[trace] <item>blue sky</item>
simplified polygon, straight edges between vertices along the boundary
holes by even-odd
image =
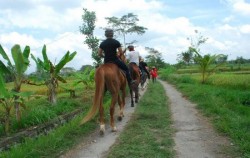
[[[95,36],[104,39],[103,30],[99,28],[107,26],[105,18],[113,16],[120,17],[130,12],[136,14],[140,20],[138,24],[148,28],[147,32],[143,36],[131,35],[127,36],[128,42],[137,39],[136,48],[144,58],[147,54],[143,47],[149,47],[154,48],[161,52],[164,60],[168,63],[173,64],[177,62],[177,54],[186,50],[191,43],[186,38],[197,38],[193,30],[198,30],[201,35],[209,39],[201,48],[202,54],[218,54],[220,53],[228,55],[228,59],[234,59],[239,56],[250,59],[250,0],[151,0],[73,0],[75,1],[62,0],[0,0],[0,43],[9,55],[11,47],[15,44],[20,44],[22,48],[29,45],[33,54],[38,57],[41,57],[42,46],[46,43],[48,56],[53,62],[57,63],[68,50],[72,52],[77,51],[76,57],[67,66],[73,67],[77,69],[86,64],[92,64],[91,53],[87,46],[83,43],[85,38],[79,31],[79,27],[82,23],[81,15],[83,14],[82,8],[86,8],[90,11],[95,11],[97,16]],[[31,62],[29,72],[35,71],[35,63]]]

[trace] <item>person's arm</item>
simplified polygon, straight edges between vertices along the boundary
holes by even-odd
[[[98,50],[98,54],[100,57],[104,57],[103,52],[103,51],[100,47]]]

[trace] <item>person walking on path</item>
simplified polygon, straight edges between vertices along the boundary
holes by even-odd
[[[153,83],[156,82],[156,79],[158,75],[157,70],[155,67],[156,66],[153,66],[151,71],[150,72],[152,79]]]

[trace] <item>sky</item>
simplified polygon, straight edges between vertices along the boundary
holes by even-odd
[[[15,44],[19,44],[23,50],[26,45],[30,46],[32,54],[37,57],[42,58],[41,52],[43,45],[46,45],[49,59],[56,65],[67,51],[74,52],[76,50],[77,54],[73,60],[66,65],[66,67],[72,67],[78,70],[84,65],[88,64],[92,65],[94,61],[91,57],[91,51],[85,43],[84,45],[85,36],[79,32],[79,28],[82,24],[83,8],[96,13],[97,19],[94,35],[100,39],[104,39],[104,32],[102,28],[107,26],[107,21],[104,17],[110,17],[114,16],[119,18],[124,15],[131,13],[137,15],[139,20],[137,24],[147,28],[146,33],[142,35],[138,35],[134,34],[126,36],[128,42],[136,40],[135,49],[139,51],[140,55],[145,58],[148,54],[144,47],[154,48],[162,53],[162,57],[166,63],[173,64],[177,63],[177,55],[187,50],[190,45],[190,39],[194,40],[200,35],[209,39],[200,48],[202,54],[223,54],[228,55],[229,60],[235,59],[242,56],[243,58],[250,59],[250,0],[75,0],[71,1],[67,0],[0,0],[0,43],[8,55],[11,56],[10,50]],[[27,73],[35,71],[36,67],[35,63],[31,58],[31,63]],[[122,44],[122,37],[117,38]],[[197,29],[199,34],[195,33]]]

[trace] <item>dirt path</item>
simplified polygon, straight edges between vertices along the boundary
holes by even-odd
[[[83,142],[72,149],[65,154],[59,157],[62,158],[101,158],[106,157],[105,155],[109,149],[115,142],[116,139],[120,134],[126,125],[129,121],[135,109],[135,107],[131,107],[131,102],[130,98],[128,93],[128,95],[125,100],[126,105],[125,106],[124,114],[125,116],[121,122],[116,120],[116,124],[118,131],[116,132],[111,132],[111,128],[110,128],[109,124],[106,124],[106,130],[104,136],[101,137],[99,134],[99,129],[94,133],[86,139]],[[116,106],[116,113],[115,117],[117,118],[118,114],[118,106]],[[145,89],[143,92],[140,87],[140,96],[143,96]],[[135,106],[137,105],[136,103]]]
[[[227,152],[230,148],[230,143],[227,139],[222,137],[215,133],[211,125],[206,118],[200,115],[196,109],[194,104],[183,98],[182,94],[177,91],[174,87],[166,82],[160,81],[164,87],[166,91],[167,96],[169,99],[173,122],[173,127],[175,130],[174,138],[176,154],[176,158],[229,158],[234,156],[230,156],[231,152]],[[75,147],[69,151],[65,154],[60,157],[63,158],[102,158],[106,157],[106,153],[113,144],[128,122],[135,108],[130,108],[130,98],[126,97],[125,116],[122,122],[116,122],[118,132],[112,133],[109,126],[106,127],[105,135],[100,138],[99,131],[97,131],[90,136],[80,144]],[[140,94],[143,95],[145,91],[140,91]]]
[[[164,87],[167,95],[169,99],[173,122],[173,126],[176,131],[174,135],[175,149],[178,158],[226,158],[233,157],[229,151],[231,147],[231,143],[225,138],[219,135],[214,131],[212,126],[205,117],[198,113],[197,109],[195,108],[195,104],[193,104],[182,96],[182,94],[177,91],[174,87],[166,82],[160,81]]]

